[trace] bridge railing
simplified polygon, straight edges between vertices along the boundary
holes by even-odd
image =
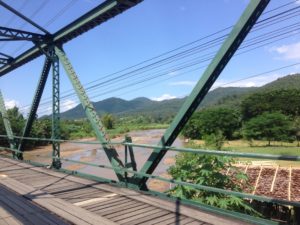
[[[59,157],[60,161],[68,162],[100,168],[109,169],[122,172],[125,176],[127,178],[127,174],[131,174],[149,178],[165,182],[172,184],[185,186],[195,188],[200,190],[230,195],[250,200],[251,199],[263,202],[295,207],[300,209],[300,202],[268,197],[266,196],[251,194],[218,188],[192,183],[173,179],[169,179],[161,176],[143,173],[126,168],[116,167],[70,159],[65,157]],[[182,148],[167,146],[163,146],[144,144],[138,144],[124,141],[122,142],[108,142],[112,145],[121,145],[125,147],[135,147],[152,149],[159,148],[170,151],[179,152],[201,154],[232,157],[237,158],[250,158],[289,161],[300,161],[300,156],[283,155],[261,154],[225,151],[201,149]],[[181,199],[190,204],[205,209],[209,211],[233,216],[240,219],[257,223],[258,224],[265,224],[265,221],[260,219],[239,213],[225,210],[213,207],[186,199]],[[119,182],[119,181],[89,174],[74,170],[69,170],[62,168],[59,171],[88,178],[102,182],[106,182],[126,187],[132,188],[130,180],[125,179],[125,182]],[[14,136],[15,139],[21,139],[21,138],[34,141],[45,141],[54,142],[52,141],[63,143],[65,142],[79,144],[89,144],[94,145],[107,144],[109,143],[102,143],[95,141],[58,140],[54,139],[25,137]],[[163,193],[151,190],[147,191],[148,192],[158,196],[172,198],[170,194]],[[23,153],[17,150],[7,147],[0,147],[0,150],[18,153]],[[28,160],[23,160],[39,166],[46,166],[46,165]],[[56,158],[58,157],[44,156],[38,156],[44,158]],[[268,220],[268,224],[280,224],[275,222],[274,223]],[[7,138],[7,135],[0,135],[0,138]]]

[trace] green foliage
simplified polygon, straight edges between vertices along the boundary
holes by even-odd
[[[102,122],[104,126],[108,129],[113,129],[115,124],[115,119],[112,114],[106,114],[102,116]]]
[[[235,191],[242,191],[242,184],[247,185],[247,176],[238,169],[232,166],[233,160],[229,157],[215,156],[186,153],[181,153],[176,156],[176,162],[168,171],[172,176],[173,179],[206,186]],[[189,199],[224,209],[233,210],[246,213],[256,214],[256,212],[243,200],[237,197],[199,189],[180,185],[178,185],[169,192],[178,197]],[[226,172],[229,167],[233,173],[231,176],[227,176]]]
[[[203,140],[205,141],[205,145],[207,148],[218,149],[216,150],[221,150],[221,149],[224,144],[226,140],[221,131],[219,131],[217,132],[212,134],[206,135],[203,136]]]
[[[294,117],[299,116],[300,110],[300,91],[297,89],[282,89],[278,90],[274,90],[263,92],[258,92],[253,94],[249,96],[243,100],[241,106],[241,110],[242,116],[244,120],[248,120],[252,118],[262,114],[266,112],[280,112],[288,116]]]
[[[203,138],[206,135],[210,135],[214,134],[216,135],[221,132],[224,136],[224,137],[228,139],[232,139],[233,134],[236,130],[240,128],[240,117],[238,113],[234,110],[227,108],[213,108],[211,109],[207,109],[194,113],[191,119],[183,129],[183,135],[190,138],[197,139]]]
[[[260,140],[266,140],[270,143],[268,144],[269,146],[271,141],[286,141],[290,140],[291,135],[292,127],[291,121],[284,115],[278,112],[272,113],[267,113],[267,112],[252,119],[245,123],[243,130],[244,136],[247,140],[255,139]]]
[[[300,117],[298,117],[294,119],[293,124],[293,129],[292,127],[293,131],[293,132],[295,136],[296,141],[297,139],[297,146],[300,147]]]

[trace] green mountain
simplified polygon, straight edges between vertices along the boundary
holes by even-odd
[[[288,75],[281,78],[279,78],[275,81],[269,83],[265,85],[260,88],[261,91],[267,91],[277,89],[300,89],[300,74],[294,74],[292,75]]]
[[[125,100],[118,98],[110,98],[97,102],[93,102],[94,107],[99,114],[109,113],[113,114],[117,116],[122,116],[140,114],[148,114],[157,116],[162,115],[172,115],[176,113],[184,102],[185,98],[179,98],[161,101],[154,101],[144,97],[140,97],[132,100]],[[218,88],[208,93],[207,95],[199,107],[201,108],[206,107],[217,104],[221,99],[227,96],[238,96],[253,90],[257,88],[247,88],[230,87],[226,88]],[[61,113],[61,119],[75,119],[84,118],[85,114],[81,105],[77,105],[76,107],[65,112]]]
[[[185,99],[186,98],[180,98],[161,101],[154,101],[143,97],[142,97],[131,100],[126,100],[118,98],[110,98],[100,101],[92,103],[99,114],[110,113],[119,116],[142,114],[159,116],[174,115],[179,110]],[[218,107],[222,106],[233,107],[238,107],[243,98],[249,94],[259,91],[264,91],[278,89],[282,89],[295,88],[300,89],[300,74],[293,75],[290,75],[280,78],[261,87],[252,87],[248,88],[238,87],[234,87],[218,88],[210,91],[200,105],[199,108],[210,107]],[[76,107],[65,112],[61,113],[61,119],[75,119],[84,118],[85,114],[81,105],[77,105]]]

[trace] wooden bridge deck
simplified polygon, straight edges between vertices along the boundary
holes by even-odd
[[[211,224],[228,224],[232,225],[239,224],[247,224],[240,221],[218,216],[176,203],[159,199],[151,196],[147,196],[141,193],[123,188],[119,188],[109,185],[57,172],[44,168],[40,168],[24,163],[10,159],[0,157],[0,225],[5,224],[95,224],[122,224],[126,225],[145,224],[189,224],[193,225],[200,224],[204,225]]]

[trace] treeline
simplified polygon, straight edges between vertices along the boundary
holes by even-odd
[[[142,114],[138,115],[136,114],[129,116],[117,117],[111,114],[105,114],[100,117],[103,124],[112,138],[121,134],[123,134],[132,130],[141,130],[148,129],[165,128],[170,121],[172,120],[173,116],[172,114],[160,115]],[[78,139],[88,137],[94,137],[95,134],[90,123],[87,119],[69,120],[61,119],[60,125],[61,139],[66,140]],[[40,119],[36,119],[33,124],[29,137],[32,137],[40,139],[50,139],[52,131],[52,121],[48,116]],[[7,110],[8,115],[14,135],[17,136],[22,136],[23,130],[26,123],[26,118],[20,113],[18,108],[16,107]],[[27,140],[25,147],[27,148],[31,148],[36,146],[49,144],[49,141],[37,140]],[[2,118],[0,113],[0,135],[6,135],[6,133]],[[8,146],[8,142],[6,137],[2,137],[0,140],[0,146]],[[18,138],[15,139],[18,143]]]
[[[230,107],[216,107],[202,110],[194,113],[194,114],[182,132],[184,136],[193,139],[206,139],[213,136],[223,138],[230,140],[244,138],[250,141],[253,140],[267,140],[269,146],[272,141],[286,141],[291,142],[297,140],[299,146],[300,136],[300,91],[296,89],[283,89],[281,90],[274,90],[254,93],[244,98],[238,108]]]
[[[61,139],[75,139],[84,137],[93,136],[93,132],[90,123],[86,120],[62,120],[60,127],[61,135]],[[32,137],[42,139],[50,139],[52,132],[52,121],[49,119],[36,119],[34,122],[29,136]],[[26,121],[26,120],[17,107],[7,110],[7,112],[13,132],[15,136],[22,136],[23,131]],[[45,145],[50,143],[48,141],[36,140],[27,140],[25,148],[31,148],[38,145]],[[5,127],[4,126],[2,117],[0,116],[0,135],[6,135]],[[0,138],[0,146],[8,146],[7,138]],[[17,137],[16,141],[18,142],[19,140]]]

